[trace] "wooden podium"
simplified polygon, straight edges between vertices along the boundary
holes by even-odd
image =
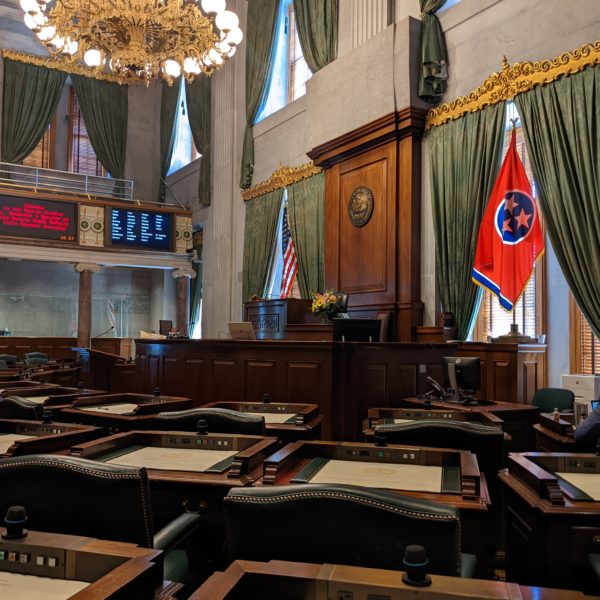
[[[88,348],[72,348],[79,353],[81,364],[81,377],[88,388],[100,389],[110,393],[135,391],[135,383],[136,379],[135,364],[120,356]]]
[[[312,301],[307,299],[272,299],[244,303],[243,319],[251,322],[257,339],[264,340],[290,340],[327,341],[332,339],[332,325],[328,323],[322,323],[319,316],[312,314],[310,310]]]
[[[132,342],[132,338],[93,338],[91,341],[92,349],[106,353],[122,357],[122,358],[127,359],[131,358]]]

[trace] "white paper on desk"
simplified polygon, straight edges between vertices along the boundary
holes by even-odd
[[[244,414],[262,417],[264,417],[266,424],[280,424],[284,423],[297,415],[294,413],[276,413],[254,412],[248,412]]]
[[[51,396],[24,396],[25,399],[38,404],[42,404],[47,401],[50,397]]]
[[[586,494],[591,497],[595,501],[600,501],[600,473],[557,473],[555,474],[560,477]]]
[[[77,593],[90,585],[90,583],[72,580],[55,579],[0,571],[0,598],[4,598],[12,600],[66,600]]]
[[[322,468],[311,478],[310,483],[320,483],[358,485],[363,487],[440,493],[442,482],[442,467],[377,462],[329,460],[326,465]]]
[[[111,414],[119,414],[121,415],[133,413],[137,410],[138,406],[137,404],[129,403],[123,403],[119,404],[102,405],[90,406],[78,406],[74,407],[79,410],[97,412],[103,412]]]
[[[398,419],[394,418],[394,424],[397,424],[410,423],[415,421],[412,419]]]
[[[142,467],[153,469],[203,472],[220,462],[238,453],[238,451],[228,451],[179,448],[145,447],[107,461],[107,463],[127,466]]]
[[[31,436],[16,434],[0,434],[0,454],[5,453],[13,444],[16,441],[27,439],[29,439],[36,436]]]

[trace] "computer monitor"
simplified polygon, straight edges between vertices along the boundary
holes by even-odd
[[[381,319],[363,319],[355,318],[348,319],[342,318],[333,320],[333,341],[360,342],[379,342],[381,333]]]
[[[172,320],[159,320],[159,333],[162,335],[166,335],[170,333],[173,327],[173,323]]]
[[[461,403],[470,398],[476,392],[480,390],[481,384],[481,372],[480,359],[477,357],[443,357],[443,363],[444,383],[445,387],[450,389],[453,396],[449,401],[454,402]]]

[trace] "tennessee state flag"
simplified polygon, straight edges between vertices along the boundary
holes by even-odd
[[[473,281],[498,296],[500,304],[507,310],[511,310],[522,293],[531,274],[534,263],[544,251],[544,239],[537,204],[531,193],[531,186],[516,148],[516,138],[513,130],[509,149],[502,165],[481,222],[477,243],[472,274]]]

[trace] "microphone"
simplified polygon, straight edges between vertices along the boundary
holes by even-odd
[[[111,331],[115,329],[115,325],[112,325],[110,328],[103,332],[97,335],[92,337],[91,339],[95,339],[100,337]]]
[[[430,576],[425,572],[429,561],[424,547],[419,545],[408,545],[405,549],[405,553],[403,559],[403,563],[405,570],[402,580],[405,584],[416,587],[425,587],[431,585],[432,581]]]

